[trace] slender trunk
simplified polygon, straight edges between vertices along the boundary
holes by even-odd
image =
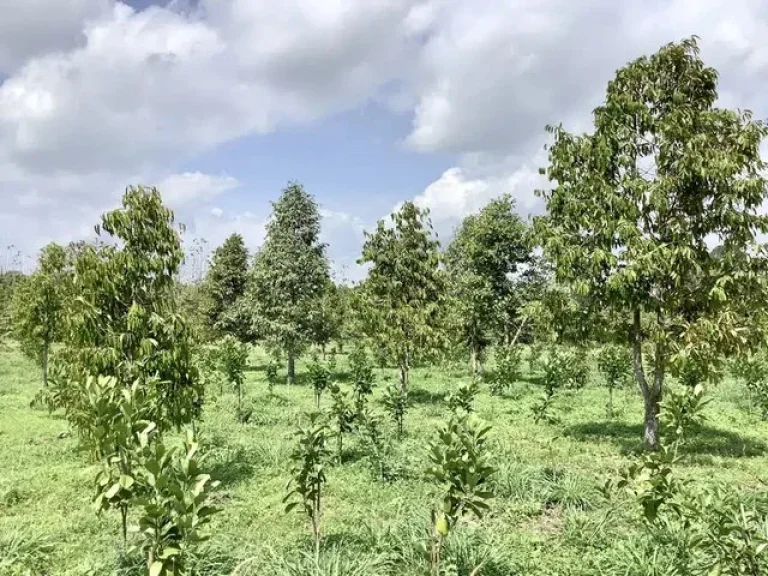
[[[321,346],[323,360],[325,361],[327,357],[327,352],[326,347],[327,349],[326,343],[322,343]]]
[[[614,413],[613,410],[613,386],[609,386],[609,391],[608,412],[608,419],[612,421]]]
[[[633,312],[633,366],[635,378],[643,396],[644,404],[644,442],[646,450],[657,450],[659,446],[659,410],[662,394],[664,375],[664,360],[662,348],[658,343],[655,350],[653,382],[649,384],[643,364],[642,349],[642,341],[640,309],[636,308]]]
[[[241,414],[241,386],[237,384],[238,407],[238,414]]]
[[[295,356],[291,351],[288,355],[287,374],[287,382],[290,386],[295,383]]]
[[[400,377],[401,389],[402,393],[407,394],[409,387],[409,368],[408,355],[406,354],[403,358],[400,365]]]
[[[46,341],[43,346],[42,353],[42,382],[44,387],[47,387],[48,375],[48,361],[49,349],[49,345]]]
[[[321,497],[319,491],[315,498],[314,505],[314,513],[312,519],[313,536],[315,547],[315,559],[316,567],[319,567],[320,545],[320,531]]]
[[[337,444],[338,460],[339,464],[343,464],[343,435],[340,430],[337,437]]]
[[[470,367],[472,375],[476,375],[478,372],[478,355],[477,346],[473,345],[470,352]]]
[[[123,504],[120,506],[121,522],[122,535],[123,539],[123,543],[124,551],[127,547],[127,512],[128,514],[127,506]]]

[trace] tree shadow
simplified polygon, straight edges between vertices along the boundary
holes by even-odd
[[[222,487],[232,486],[253,476],[255,469],[255,454],[241,446],[234,449],[225,448],[220,454],[215,454],[207,461],[208,471],[212,479],[220,482]]]
[[[694,456],[717,456],[731,458],[750,458],[764,455],[768,449],[768,445],[761,441],[753,438],[741,436],[733,432],[710,426],[702,425],[695,430],[682,449],[682,453]],[[643,424],[629,424],[612,421],[603,422],[590,422],[567,427],[564,431],[564,435],[580,441],[594,441],[600,439],[606,439],[617,445],[623,454],[635,452],[642,449]]]
[[[408,400],[409,404],[431,405],[444,403],[445,399],[445,393],[434,392],[424,389],[411,389],[408,393]]]
[[[255,364],[249,364],[245,366],[244,371],[247,372],[266,372],[268,364],[262,363]]]

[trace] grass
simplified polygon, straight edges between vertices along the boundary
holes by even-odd
[[[397,478],[389,482],[375,481],[364,453],[353,436],[345,441],[344,463],[329,469],[323,529],[325,534],[320,565],[314,565],[307,522],[298,512],[284,515],[282,501],[289,475],[289,461],[295,425],[313,406],[313,393],[307,386],[275,386],[275,395],[269,395],[263,369],[267,359],[257,348],[252,354],[244,392],[244,405],[254,409],[247,425],[235,419],[236,396],[212,390],[199,428],[212,474],[222,482],[215,499],[224,509],[214,520],[209,541],[202,546],[194,564],[198,574],[329,576],[421,575],[429,572],[423,550],[434,491],[425,479],[426,445],[448,413],[444,395],[469,378],[463,363],[416,369],[412,376],[411,406],[406,418],[406,432],[389,457]],[[482,563],[481,576],[572,576],[632,573],[632,556],[656,553],[637,546],[632,514],[604,498],[599,488],[640,448],[642,401],[633,388],[616,391],[614,420],[606,420],[607,393],[596,376],[583,390],[562,392],[556,402],[559,424],[534,424],[531,409],[543,392],[533,376],[526,373],[507,397],[491,397],[484,386],[476,402],[477,413],[492,425],[490,447],[495,468],[493,510],[481,521],[468,521],[447,540],[445,555],[450,574],[466,575]],[[91,506],[93,469],[60,416],[29,406],[40,386],[36,367],[13,349],[0,353],[0,575],[141,574],[141,557],[135,552],[122,550],[117,514],[96,514]],[[768,439],[768,425],[746,409],[740,385],[728,380],[714,389],[706,423],[689,448],[680,473],[701,482],[722,482],[733,488],[756,486],[768,471],[765,456]],[[395,370],[378,370],[374,408],[383,413],[380,398],[386,382],[396,379]],[[339,358],[339,371],[346,371],[346,358]],[[330,394],[325,394],[322,405],[329,406]]]

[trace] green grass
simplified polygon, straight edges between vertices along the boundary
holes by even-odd
[[[429,573],[422,550],[434,494],[423,473],[427,461],[426,444],[448,413],[444,395],[469,378],[464,365],[419,368],[412,375],[411,407],[406,417],[406,437],[396,442],[391,464],[398,477],[391,482],[376,482],[354,437],[345,441],[345,463],[329,468],[321,569],[313,565],[308,522],[297,512],[286,515],[281,502],[289,476],[292,434],[303,413],[313,408],[312,390],[305,386],[275,386],[275,396],[269,396],[263,370],[267,357],[255,349],[245,385],[245,404],[254,407],[249,424],[239,424],[235,417],[236,398],[231,392],[211,391],[199,429],[213,475],[222,482],[215,499],[224,510],[214,518],[210,540],[202,546],[195,563],[199,575],[417,575]],[[491,513],[481,521],[467,521],[448,539],[445,557],[457,574],[466,575],[483,562],[482,576],[635,574],[630,556],[646,553],[633,526],[635,512],[605,500],[599,489],[640,448],[642,400],[631,387],[615,394],[616,415],[611,422],[605,418],[607,394],[596,375],[584,390],[562,392],[556,404],[561,421],[555,425],[533,423],[531,408],[542,393],[533,375],[527,374],[505,398],[492,397],[484,386],[476,402],[477,413],[492,425],[490,447],[497,472],[493,482],[496,495]],[[122,550],[118,516],[111,513],[97,515],[91,506],[93,468],[60,415],[29,406],[40,386],[36,367],[13,350],[0,351],[0,575],[140,574],[140,555]],[[768,470],[765,458],[768,424],[749,412],[742,387],[728,380],[712,391],[713,401],[706,411],[709,420],[688,448],[680,473],[699,482],[724,482],[734,489],[755,487]],[[383,413],[379,400],[386,382],[396,379],[395,370],[378,370],[374,407]],[[340,357],[341,381],[347,363]]]

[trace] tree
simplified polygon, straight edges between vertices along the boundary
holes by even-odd
[[[764,322],[768,292],[766,288],[767,251],[756,243],[756,234],[768,231],[768,218],[758,212],[766,196],[765,163],[760,159],[760,146],[767,128],[748,113],[717,108],[717,72],[702,63],[695,38],[664,46],[653,56],[639,58],[617,72],[607,89],[606,102],[594,111],[595,133],[575,136],[558,127],[550,128],[555,140],[549,149],[548,175],[555,188],[540,193],[547,201],[548,215],[537,220],[536,227],[545,252],[555,265],[558,278],[569,282],[581,294],[630,316],[634,375],[645,403],[644,440],[649,449],[659,445],[658,416],[666,376],[693,358],[709,370],[717,366],[723,353],[754,344]],[[647,375],[643,359],[645,347],[651,348],[651,373]],[[713,255],[708,246],[709,239],[718,237],[722,248]]]
[[[14,300],[14,295],[16,291],[27,278],[20,272],[12,270],[8,270],[4,271],[0,270],[0,346],[2,346],[4,338],[12,332],[13,324],[13,315],[12,304]]]
[[[323,354],[323,360],[326,356],[326,348],[329,343],[334,340],[338,340],[341,336],[345,312],[344,308],[343,293],[337,285],[329,278],[328,282],[324,288],[320,297],[316,315],[314,318],[315,322],[312,328],[312,341],[321,347]]]
[[[444,279],[439,269],[438,242],[432,238],[428,212],[419,208],[411,202],[406,202],[399,211],[391,216],[392,226],[388,227],[382,219],[374,233],[367,233],[360,264],[371,264],[368,276],[362,286],[365,330],[384,356],[399,367],[402,394],[407,394],[409,383],[409,371],[414,362],[431,357],[444,346],[444,323],[442,309],[445,298]]]
[[[202,406],[203,392],[192,356],[192,344],[189,331],[182,316],[177,313],[174,292],[175,277],[183,258],[179,234],[174,225],[174,214],[163,205],[159,192],[155,188],[129,187],[123,198],[123,207],[103,215],[101,225],[96,227],[97,234],[104,232],[111,237],[111,244],[82,246],[78,249],[72,290],[76,297],[72,302],[63,354],[66,370],[57,384],[75,411],[88,401],[80,395],[67,395],[68,382],[84,380],[86,376],[114,376],[122,387],[136,386],[153,388],[146,394],[154,398],[150,412],[145,419],[155,422],[161,432],[171,426],[180,427],[197,417]]]
[[[39,362],[41,366],[43,386],[47,386],[49,353],[53,343],[59,340],[64,331],[65,311],[65,304],[68,294],[68,284],[70,277],[67,267],[66,249],[52,242],[41,251],[38,262],[38,270],[15,290],[12,309],[14,331],[25,353]]]
[[[238,341],[233,335],[227,335],[221,341],[218,352],[221,371],[226,381],[230,383],[234,391],[237,395],[237,414],[239,418],[243,415],[242,407],[242,390],[245,379],[245,370],[247,366],[248,356],[248,350],[247,345]]]
[[[509,340],[513,323],[517,320],[519,303],[515,293],[516,277],[520,271],[520,265],[530,262],[530,251],[528,247],[528,229],[516,213],[514,200],[507,194],[500,198],[493,200],[476,215],[467,216],[463,221],[447,251],[445,261],[451,299],[455,313],[458,332],[461,340],[469,349],[473,374],[479,370],[485,348],[494,341]]]
[[[215,250],[209,270],[205,281],[205,285],[208,302],[207,316],[209,325],[214,332],[220,335],[227,333],[237,336],[243,340],[248,328],[247,320],[235,314],[235,303],[245,294],[248,271],[248,252],[240,234],[231,234],[222,245]]]
[[[304,350],[311,340],[323,293],[329,282],[329,265],[325,253],[325,245],[319,242],[320,218],[318,207],[314,199],[300,184],[290,183],[283,191],[279,199],[273,203],[273,214],[267,226],[266,240],[255,256],[247,297],[256,331],[265,335],[268,345],[285,353],[288,361],[288,382],[293,383],[295,379],[295,360]]]

